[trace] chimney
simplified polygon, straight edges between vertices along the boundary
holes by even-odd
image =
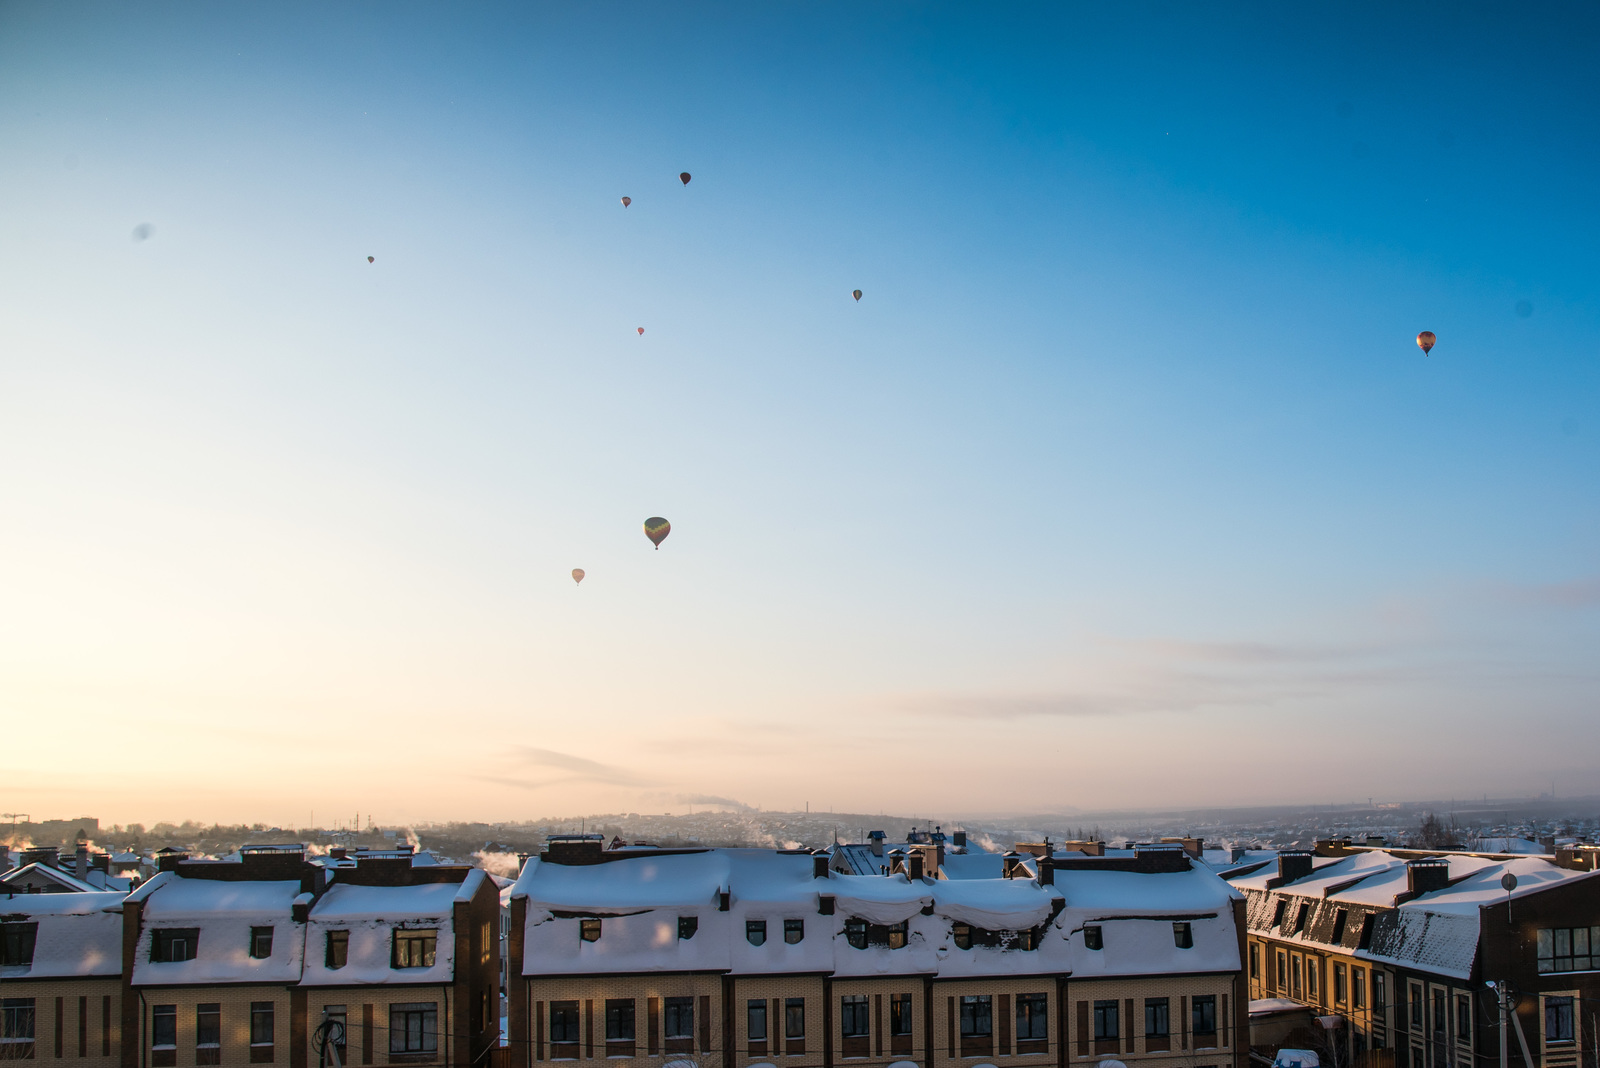
[[[86,842],[81,840],[77,842],[75,855],[76,867],[75,876],[80,880],[87,880],[89,865],[89,850]]]
[[[347,857],[347,848],[343,846],[336,846],[329,849],[329,856],[335,860],[345,860]]]
[[[1234,845],[1230,851],[1230,863],[1237,863],[1245,857],[1248,851],[1245,847]]]
[[[1447,888],[1449,881],[1449,866],[1447,861],[1441,858],[1413,860],[1407,862],[1408,891],[1412,897]]]
[[[908,858],[909,862],[909,878],[914,881],[922,879],[924,875],[924,856],[922,850],[916,850],[911,852]]]
[[[1312,875],[1314,865],[1313,852],[1306,850],[1280,850],[1278,854],[1278,874],[1277,885],[1282,885]]]
[[[1555,850],[1555,838],[1552,834],[1551,836],[1541,836],[1538,840],[1542,852],[1549,854],[1554,854]]]
[[[905,852],[897,848],[889,851],[887,855],[889,861],[887,874],[891,875],[903,873],[906,869],[905,860]]]
[[[1048,853],[1036,861],[1038,870],[1038,882],[1041,886],[1054,885],[1054,867],[1053,856]]]
[[[872,854],[877,857],[882,857],[884,854],[884,848],[886,836],[885,832],[881,830],[870,831],[867,836],[871,847]]]
[[[965,831],[954,831],[951,836],[952,842],[952,846],[957,849],[965,850],[967,843],[967,835]]]
[[[1016,877],[1017,870],[1021,862],[1019,853],[1014,850],[1003,855],[1002,878],[1011,879]]]
[[[728,890],[720,890],[718,897],[718,911],[726,912],[730,910],[731,900],[731,892]]]
[[[812,876],[816,879],[824,879],[829,877],[829,871],[830,855],[824,851],[819,850],[812,854]]]
[[[1382,835],[1370,834],[1366,836],[1365,843],[1368,847],[1381,849],[1386,846],[1386,838]]]

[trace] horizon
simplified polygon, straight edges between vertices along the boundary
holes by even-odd
[[[0,496],[0,704],[7,722],[9,810],[192,811],[282,825],[316,812],[387,812],[394,823],[559,809],[670,810],[702,798],[777,809],[1024,811],[1262,807],[1323,796],[1600,794],[1600,660],[1600,204],[1591,193],[1600,155],[1600,67],[1549,60],[1600,36],[1600,10],[1376,9],[1355,16],[1290,8],[1095,10],[621,4],[605,7],[0,7]],[[672,523],[658,548],[642,528],[654,516]]]

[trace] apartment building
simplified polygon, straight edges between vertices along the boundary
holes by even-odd
[[[56,1061],[82,1068],[115,1068],[120,1052],[122,893],[87,891],[69,893],[20,892],[0,894],[0,1060]]]
[[[247,847],[236,862],[164,858],[163,869],[123,902],[121,957],[123,979],[121,1068],[188,1068],[192,1066],[350,1064],[465,1065],[479,1063],[498,1042],[498,893],[486,874],[475,868],[435,865],[415,866],[404,856],[365,857],[333,868],[308,862],[299,847]]]
[[[846,862],[877,874],[847,875],[829,854],[757,850],[606,850],[599,836],[553,837],[546,853],[527,862],[510,895],[508,1004],[512,1063],[521,1068],[552,1060],[616,1062],[610,1068],[826,1068],[836,1065],[1023,1068],[1095,1063],[1109,1056],[1152,1068],[1241,1068],[1245,1054],[1242,897],[1179,848],[1150,849],[1122,859],[1056,854],[1004,861],[995,877],[947,878],[937,842]]]
[[[57,847],[37,847],[21,851],[18,866],[0,875],[0,893],[54,893],[112,891],[127,893],[137,881],[124,876],[114,869],[111,854],[90,850],[85,842],[79,842],[71,861],[64,859]]]
[[[1505,1040],[1514,1063],[1542,1068],[1574,1068],[1593,1063],[1597,1039],[1593,1015],[1600,1003],[1600,883],[1595,882],[1595,850],[1567,849],[1562,857],[1409,852],[1323,843],[1319,851],[1285,851],[1271,863],[1230,877],[1247,898],[1249,984],[1252,998],[1288,999],[1311,1008],[1321,1020],[1315,1043],[1340,1063],[1408,1068],[1491,1068],[1500,1062],[1500,988],[1507,990],[1515,1009]]]

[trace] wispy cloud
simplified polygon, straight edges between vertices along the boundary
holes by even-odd
[[[508,756],[513,767],[511,775],[484,778],[488,781],[521,788],[538,789],[552,786],[586,783],[614,786],[639,787],[655,785],[655,781],[628,769],[557,751],[519,745],[510,747]],[[514,774],[520,768],[535,771],[533,776]]]

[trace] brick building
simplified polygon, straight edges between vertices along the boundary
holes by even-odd
[[[85,891],[70,893],[0,893],[0,1060],[64,1061],[83,1068],[115,1068],[120,1052],[120,1015],[123,990],[121,971],[122,893]]]

